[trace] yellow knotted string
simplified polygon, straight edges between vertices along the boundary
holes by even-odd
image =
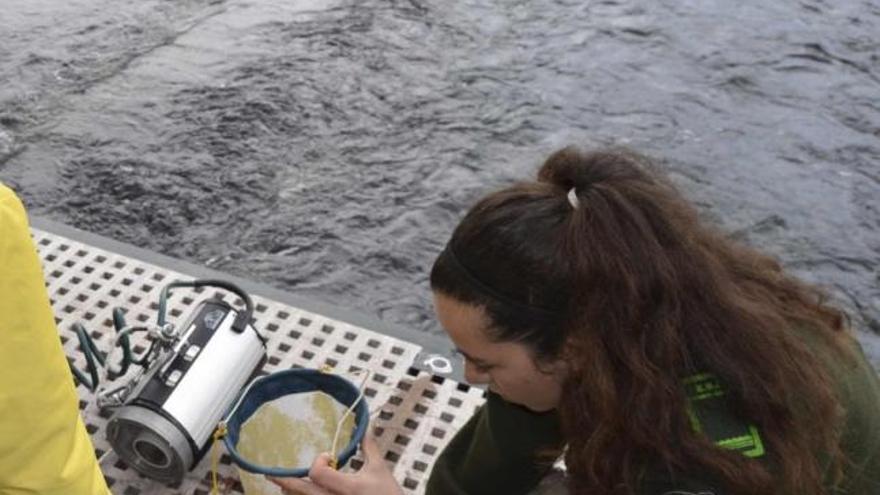
[[[334,470],[338,470],[337,445],[342,426],[346,418],[353,413],[358,404],[364,399],[364,391],[367,381],[371,374],[370,369],[353,371],[355,375],[363,372],[364,376],[359,387],[359,393],[356,399],[345,412],[339,420],[337,424],[336,431],[331,446],[330,457],[331,455],[330,465]]]
[[[336,456],[334,450],[335,452],[335,444],[336,442],[334,438],[334,442],[331,448],[330,456],[331,454],[330,467],[336,471],[338,469]],[[321,372],[327,374],[333,374],[333,367],[328,364],[324,364],[320,369]],[[337,432],[338,434],[338,427]]]
[[[220,422],[215,430],[213,434],[212,457],[211,466],[212,484],[211,495],[220,495],[218,480],[218,469],[220,453],[219,451],[220,441],[227,435],[227,428],[225,422]]]

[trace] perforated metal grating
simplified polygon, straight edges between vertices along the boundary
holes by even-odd
[[[259,296],[254,296],[256,326],[268,337],[268,360],[263,370],[270,372],[296,367],[319,368],[325,365],[356,383],[360,379],[349,373],[354,369],[367,368],[373,371],[364,393],[375,416],[375,431],[387,462],[407,493],[421,494],[435,459],[457,429],[461,427],[484,400],[484,391],[412,367],[413,361],[422,350],[421,346]],[[173,280],[194,277],[35,228],[33,234],[41,256],[48,289],[65,353],[80,369],[86,366],[71,325],[77,322],[83,323],[99,346],[107,346],[114,332],[111,317],[113,307],[125,308],[128,322],[154,321],[161,287]],[[99,412],[89,391],[79,386],[80,408],[100,459],[103,455],[101,466],[114,495],[156,494],[208,494],[210,489],[210,459],[207,455],[180,486],[169,487],[140,476],[109,450],[104,429],[110,416]],[[190,291],[181,289],[173,293],[168,308],[170,320],[185,318],[196,303],[210,296],[225,297],[224,293],[205,289]],[[219,473],[223,481],[224,493],[243,493],[230,457],[221,456]],[[144,340],[139,336],[132,341],[136,353],[144,350]],[[347,469],[360,467],[362,460],[356,456]]]

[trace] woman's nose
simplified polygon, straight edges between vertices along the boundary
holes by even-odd
[[[488,373],[484,371],[480,371],[476,366],[469,361],[465,360],[464,378],[468,383],[478,385],[483,384],[487,384],[491,381]]]

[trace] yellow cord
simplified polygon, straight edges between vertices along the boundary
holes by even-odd
[[[211,470],[212,478],[212,484],[211,495],[220,495],[218,480],[219,451],[220,441],[227,435],[227,428],[225,422],[220,422],[214,432],[213,437]]]
[[[363,373],[364,375],[360,384],[358,397],[345,412],[339,420],[336,429],[332,443],[330,452],[331,458],[330,465],[334,470],[338,470],[337,451],[337,445],[340,433],[344,422],[347,417],[352,414],[356,407],[364,398],[364,390],[371,373],[369,369],[357,370],[353,374]]]

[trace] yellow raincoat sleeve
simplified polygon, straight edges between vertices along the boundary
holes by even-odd
[[[39,259],[31,238],[25,211],[20,201],[10,189],[0,183],[0,495],[105,495],[110,493],[99,469],[92,445],[78,411],[78,399],[56,328],[46,289]]]

